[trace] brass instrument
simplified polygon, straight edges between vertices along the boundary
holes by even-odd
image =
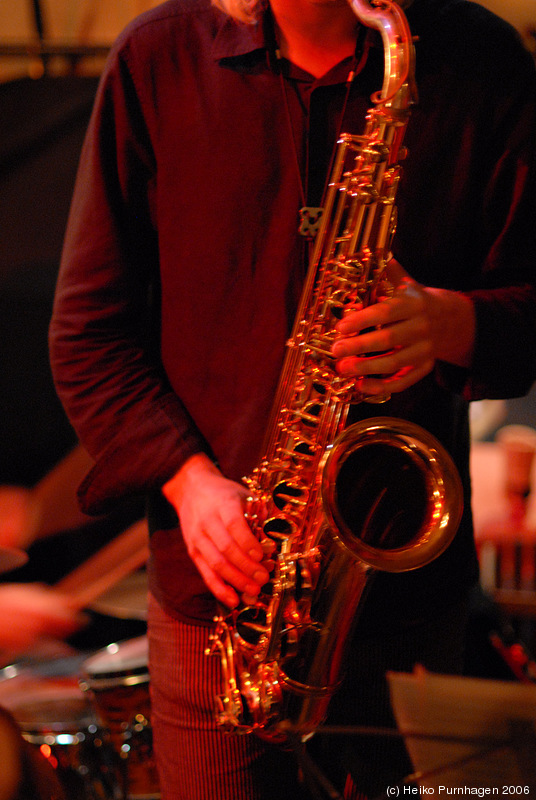
[[[210,652],[221,656],[225,686],[217,701],[217,718],[223,729],[257,733],[266,738],[283,741],[288,730],[306,737],[323,722],[330,699],[340,683],[344,654],[369,578],[377,570],[399,572],[423,567],[446,549],[456,532],[462,509],[460,478],[449,456],[433,435],[404,420],[385,417],[372,418],[344,429],[350,404],[355,401],[355,381],[337,375],[330,350],[336,335],[333,327],[349,307],[377,302],[389,289],[384,273],[395,224],[395,196],[403,154],[402,141],[414,98],[412,41],[406,19],[399,6],[389,0],[349,0],[359,20],[381,32],[385,53],[384,84],[368,114],[363,136],[342,134],[338,144],[321,223],[279,385],[261,462],[246,481],[250,491],[246,511],[247,522],[276,563],[269,583],[252,606],[242,605],[218,618]]]

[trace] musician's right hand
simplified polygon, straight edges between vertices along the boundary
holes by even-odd
[[[243,505],[248,492],[245,487],[224,477],[214,463],[202,452],[190,457],[183,466],[162,488],[164,495],[176,510],[189,553],[211,593],[224,605],[231,608],[239,603],[239,594],[246,603],[253,602],[262,587],[269,579],[269,573],[261,561],[263,557],[262,547],[245,520]]]

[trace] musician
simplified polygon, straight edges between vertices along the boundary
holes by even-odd
[[[76,487],[93,462],[84,449],[78,445],[52,468],[34,487],[0,485],[0,569],[2,569],[2,548],[28,550],[35,543],[56,535],[81,528],[94,520],[81,512],[76,500]],[[72,605],[68,598],[52,591],[46,584],[26,581],[18,573],[12,581],[8,572],[0,577],[5,582],[0,587],[0,662],[5,665],[12,659],[30,653],[34,655],[60,655],[68,651],[61,641],[80,629],[87,621]]]
[[[51,327],[51,357],[58,391],[77,433],[97,463],[80,488],[84,511],[101,513],[126,494],[147,493],[151,541],[149,633],[154,736],[164,800],[297,798],[304,789],[291,754],[252,736],[227,736],[214,724],[214,698],[221,690],[220,659],[205,656],[218,601],[227,606],[254,599],[270,575],[270,564],[243,519],[245,491],[240,481],[257,463],[308,258],[309,240],[298,232],[298,208],[320,206],[335,142],[341,131],[362,133],[371,95],[382,86],[383,48],[379,37],[359,21],[346,0],[216,0],[171,0],[139,18],[119,37],[105,69],[83,153],[70,216]],[[413,573],[377,576],[359,619],[345,683],[331,704],[330,721],[351,725],[392,725],[385,670],[411,670],[416,662],[441,673],[461,669],[468,591],[478,578],[470,515],[468,400],[524,395],[534,379],[536,367],[536,311],[534,218],[535,66],[509,25],[466,0],[415,0],[406,11],[416,45],[418,100],[405,134],[409,152],[398,193],[399,221],[389,272],[396,292],[377,306],[353,310],[340,324],[333,354],[339,373],[355,378],[366,394],[392,394],[380,413],[415,421],[438,437],[456,461],[465,488],[464,514],[454,543],[433,563]],[[309,748],[314,760],[345,797],[376,796],[412,769],[402,748],[391,740],[316,735]],[[352,408],[351,419],[377,415],[379,406],[363,403]]]
[[[33,486],[0,485],[0,582],[0,659],[0,663],[8,663],[11,659],[30,654],[34,657],[49,657],[63,655],[73,646],[86,648],[110,642],[105,638],[107,625],[100,619],[88,626],[91,618],[79,612],[76,599],[63,592],[54,591],[49,585],[65,577],[64,559],[50,559],[50,552],[41,546],[48,540],[61,536],[58,547],[64,550],[71,540],[74,550],[84,551],[84,541],[76,542],[85,535],[92,546],[91,554],[107,532],[115,535],[119,522],[123,526],[141,510],[136,507],[122,509],[119,514],[98,520],[83,513],[77,501],[77,487],[92,465],[92,460],[81,445],[77,445]],[[23,555],[28,550],[28,563],[16,571],[9,558],[12,553]],[[110,619],[114,637],[118,637],[118,624],[123,628],[129,624]],[[134,633],[140,633],[141,623],[133,623]],[[98,641],[91,638],[98,623]],[[69,637],[69,644],[60,641]]]

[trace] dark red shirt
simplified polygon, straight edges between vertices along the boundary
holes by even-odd
[[[136,493],[151,494],[152,588],[173,613],[200,620],[212,616],[212,601],[187,555],[173,514],[158,490],[195,451],[208,452],[230,478],[241,479],[257,460],[303,278],[305,246],[296,229],[302,189],[311,205],[318,204],[337,132],[361,133],[371,94],[381,87],[384,51],[374,36],[367,60],[348,92],[349,59],[319,81],[283,62],[280,80],[264,25],[249,27],[231,21],[204,0],[172,0],[136,19],[117,41],[104,72],[82,156],[66,239],[51,328],[52,365],[58,391],[76,431],[97,463],[80,491],[85,510],[103,511],[119,498]],[[510,27],[477,5],[449,0],[416,0],[407,14],[416,42],[419,104],[411,115],[406,141],[410,152],[398,194],[399,218],[394,254],[417,281],[470,293],[475,303],[478,327],[473,368],[467,372],[439,364],[435,373],[393,400],[382,412],[413,419],[440,438],[458,463],[466,491],[466,510],[456,541],[438,561],[414,575],[382,577],[376,583],[388,587],[378,608],[393,606],[400,615],[451,599],[477,575],[470,516],[467,399],[523,395],[536,377],[536,251],[533,231],[535,119],[533,63]],[[377,408],[359,405],[354,415],[375,415]]]

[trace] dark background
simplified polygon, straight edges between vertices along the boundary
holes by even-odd
[[[36,80],[27,78],[0,85],[0,359],[0,484],[34,485],[78,443],[56,395],[49,366],[47,336],[62,243],[79,156],[97,85],[98,78],[45,76]],[[107,519],[100,519],[82,529],[36,543],[30,550],[29,564],[0,578],[5,581],[40,581],[52,584],[88,557],[140,516],[143,509],[136,503],[125,505]],[[98,626],[90,626],[84,634],[84,645],[107,643],[142,631],[143,626],[98,619]],[[96,637],[90,632],[97,627]]]

